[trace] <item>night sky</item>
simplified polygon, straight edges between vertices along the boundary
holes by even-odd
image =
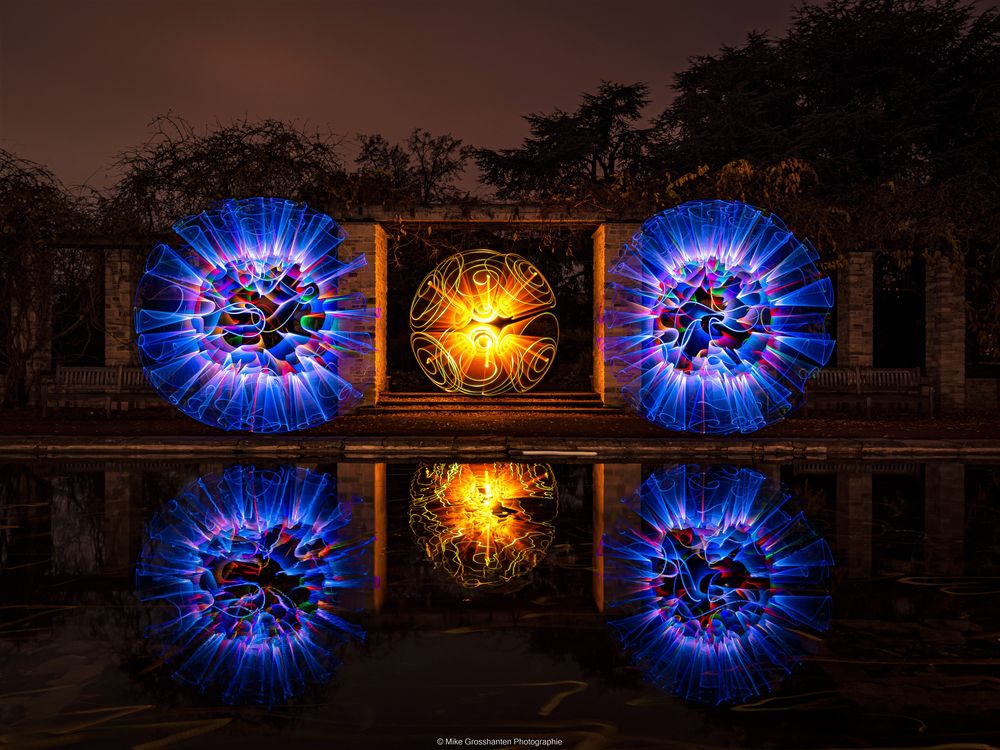
[[[22,157],[48,165],[66,184],[102,187],[114,180],[109,170],[117,153],[148,138],[150,119],[169,110],[200,126],[241,117],[293,120],[348,136],[344,155],[352,156],[351,137],[358,132],[380,132],[393,141],[404,137],[417,125],[436,133],[450,132],[475,146],[515,147],[527,131],[521,114],[576,106],[581,91],[592,91],[601,80],[649,82],[654,98],[649,114],[657,114],[669,100],[673,73],[684,68],[688,58],[740,43],[751,29],[782,33],[798,0],[738,0],[637,2],[633,0],[513,1],[256,2],[0,0],[0,144]]]

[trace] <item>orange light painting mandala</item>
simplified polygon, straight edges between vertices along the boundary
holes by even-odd
[[[434,564],[464,588],[498,588],[528,573],[543,559],[555,533],[553,522],[558,512],[557,490],[551,467],[540,464],[493,463],[489,464],[442,464],[422,465],[414,475],[411,485],[410,525],[419,545]]]
[[[536,266],[517,254],[481,249],[453,255],[441,263],[424,278],[415,294],[410,313],[411,345],[420,367],[434,384],[446,391],[480,395],[493,395],[510,391],[525,392],[537,385],[547,372],[556,354],[559,329],[553,310],[557,302],[551,287]]]

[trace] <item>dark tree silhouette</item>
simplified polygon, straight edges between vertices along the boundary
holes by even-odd
[[[638,123],[649,100],[649,87],[644,83],[621,84],[604,81],[595,93],[583,94],[580,108],[571,113],[557,109],[548,114],[535,113],[525,116],[530,128],[530,134],[518,149],[480,149],[475,157],[483,173],[482,182],[495,188],[500,199],[546,199],[588,191],[623,177],[634,177],[642,170],[651,134],[650,129],[639,127]]]
[[[367,196],[369,202],[388,205],[427,205],[452,202],[464,196],[454,183],[463,173],[474,150],[449,134],[435,135],[416,127],[404,144],[391,145],[381,134],[358,134],[361,149],[356,161],[359,169],[355,177],[361,189],[358,194]]]
[[[824,5],[801,5],[786,35],[775,40],[753,32],[742,47],[725,47],[716,55],[695,58],[689,68],[675,76],[676,99],[656,122],[663,133],[659,158],[676,170],[746,159],[758,165],[795,157],[809,162],[819,173],[822,190],[833,194],[892,181],[939,179],[952,176],[957,168],[967,168],[982,157],[981,149],[970,149],[980,138],[996,139],[995,129],[989,127],[996,115],[998,22],[996,9],[980,12],[955,0],[834,0]]]
[[[1000,17],[995,7],[982,10],[955,0],[834,0],[823,5],[801,5],[787,33],[778,40],[751,33],[743,46],[723,48],[717,55],[700,57],[675,77],[676,99],[655,123],[659,136],[652,173],[699,174],[678,192],[706,197],[706,184],[739,159],[747,172],[763,173],[776,164],[795,162],[807,167],[810,178],[791,196],[764,195],[751,189],[750,199],[783,214],[796,229],[812,237],[828,257],[843,249],[874,249],[890,255],[902,268],[922,255],[945,253],[966,264],[971,357],[1000,358],[1000,233],[992,214],[1000,195],[997,173],[1000,168]]]
[[[199,212],[224,199],[258,196],[278,196],[325,206],[348,200],[347,177],[337,149],[341,140],[332,134],[303,128],[296,124],[267,119],[259,122],[241,120],[201,133],[180,117],[164,114],[153,121],[154,134],[147,142],[122,154],[116,164],[122,175],[103,208],[110,227],[132,232],[160,233],[183,216]]]
[[[88,323],[93,323],[95,311],[94,296],[95,286],[91,283],[95,265],[86,255],[63,247],[59,239],[90,227],[86,207],[80,199],[70,193],[48,169],[0,148],[0,299],[4,308],[0,317],[0,368],[4,372],[3,405],[9,407],[25,405],[42,372],[51,366],[53,340],[84,336]],[[59,330],[52,332],[53,300],[57,296],[71,313],[62,317]]]

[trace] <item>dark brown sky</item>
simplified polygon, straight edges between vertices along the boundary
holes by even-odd
[[[619,0],[364,1],[114,0],[0,0],[0,143],[20,156],[47,164],[68,184],[106,185],[115,153],[146,140],[152,116],[171,110],[199,126],[236,117],[294,119],[339,133],[380,132],[395,141],[418,125],[435,132],[450,132],[477,146],[515,146],[526,132],[521,114],[575,106],[580,92],[593,89],[602,79],[649,82],[654,93],[653,113],[668,102],[673,72],[684,68],[687,58],[741,42],[749,29],[783,31],[798,0],[635,1]]]

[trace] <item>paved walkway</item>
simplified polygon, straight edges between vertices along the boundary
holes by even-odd
[[[804,459],[831,460],[929,458],[1000,460],[1000,418],[995,414],[967,415],[930,420],[917,418],[873,419],[842,417],[793,418],[753,434],[722,437],[683,435],[662,430],[633,415],[610,410],[589,414],[562,414],[480,410],[391,414],[369,411],[347,416],[311,430],[274,437],[219,432],[181,415],[171,419],[163,409],[146,412],[131,412],[108,419],[83,412],[41,419],[32,411],[0,412],[0,455],[133,455],[137,456],[194,455],[391,457],[396,456],[530,457],[541,456],[587,459],[628,460],[634,458],[756,460]]]

